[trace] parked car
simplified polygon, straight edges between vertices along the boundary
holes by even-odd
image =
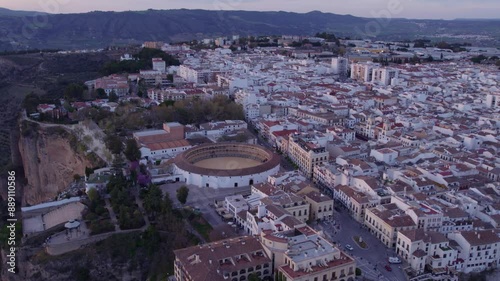
[[[392,270],[392,269],[389,265],[385,265],[384,267],[387,271],[391,272]]]
[[[390,262],[388,263],[395,264],[400,264],[401,262],[401,260],[397,257],[389,257],[388,261]]]
[[[355,250],[354,249],[351,245],[347,244],[346,243],[345,248],[351,251]]]

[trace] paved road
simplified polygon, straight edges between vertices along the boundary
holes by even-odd
[[[222,201],[227,196],[238,194],[250,194],[250,186],[245,187],[217,189],[202,187],[201,188],[193,185],[187,185],[190,191],[187,201],[185,205],[195,207],[199,209],[203,216],[213,228],[225,224],[215,210],[215,208],[211,207],[215,200]],[[168,193],[173,203],[174,208],[179,208],[183,205],[176,199],[176,190],[185,183],[172,183],[170,184],[165,184],[160,187],[164,193]]]
[[[334,211],[335,226],[333,223],[323,222],[315,226],[315,228],[324,230],[326,236],[336,243],[340,244],[340,247],[356,259],[358,266],[362,271],[364,275],[367,279],[389,281],[395,281],[408,280],[402,269],[407,266],[404,264],[391,264],[392,271],[388,272],[384,267],[388,262],[388,256],[396,256],[393,250],[389,249],[366,229],[362,225],[351,218],[346,210],[344,208],[339,212]],[[369,249],[361,249],[353,240],[353,236],[361,236],[363,240],[367,243]],[[344,248],[347,243],[355,249],[351,251]]]

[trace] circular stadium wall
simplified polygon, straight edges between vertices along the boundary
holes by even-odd
[[[280,168],[280,156],[265,148],[257,145],[238,143],[217,143],[215,144],[204,144],[190,149],[178,155],[175,159],[176,173],[181,175],[186,183],[202,187],[223,188],[242,187],[267,181],[267,177],[278,172]]]

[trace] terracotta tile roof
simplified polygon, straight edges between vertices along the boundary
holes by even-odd
[[[186,140],[174,140],[176,141],[171,141],[161,142],[146,144],[145,146],[151,150],[151,151],[155,151],[159,150],[176,148],[181,147],[185,147],[190,146],[189,142]]]
[[[305,196],[306,196],[312,200],[316,202],[321,202],[332,201],[333,199],[316,191],[312,191],[310,192],[305,194]]]
[[[426,231],[423,229],[415,229],[413,230],[401,230],[400,233],[411,240],[413,242],[418,241],[422,241],[426,243],[437,244],[442,243],[448,241],[448,240],[444,234],[438,232],[430,231]]]
[[[486,230],[482,231],[462,231],[461,234],[468,243],[472,246],[487,245],[491,244],[498,243],[500,242],[500,238],[497,233],[493,230]]]
[[[174,251],[177,260],[184,268],[192,280],[201,281],[221,281],[226,280],[223,275],[236,271],[259,265],[270,264],[271,261],[267,255],[259,241],[255,238],[250,236],[228,239],[206,244],[201,246],[195,246]],[[241,254],[244,258],[239,258]],[[257,251],[261,254],[256,255]]]

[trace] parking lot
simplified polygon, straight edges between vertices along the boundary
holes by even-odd
[[[352,218],[345,209],[340,209],[340,212],[334,211],[334,218],[333,222],[322,222],[316,225],[315,228],[323,230],[326,236],[333,242],[338,244],[341,249],[356,259],[357,263],[357,267],[361,269],[364,277],[371,280],[398,281],[407,280],[406,276],[403,271],[405,264],[389,264],[388,258],[396,256],[395,252],[391,249],[386,248],[384,244],[377,239],[366,229]],[[362,249],[352,238],[359,235],[368,246],[366,249]],[[346,249],[346,245],[351,245],[353,250]],[[388,271],[384,266],[389,265],[392,271]]]
[[[199,210],[203,216],[213,228],[219,227],[225,223],[213,207],[215,200],[222,201],[227,196],[238,194],[250,194],[250,186],[234,188],[217,189],[204,187],[199,187],[192,185],[186,185],[189,189],[189,194],[185,206],[190,206]],[[179,208],[183,205],[177,200],[176,193],[177,189],[186,184],[179,182],[174,183],[169,183],[161,185],[160,187],[164,193],[168,193],[173,203],[174,208]]]

